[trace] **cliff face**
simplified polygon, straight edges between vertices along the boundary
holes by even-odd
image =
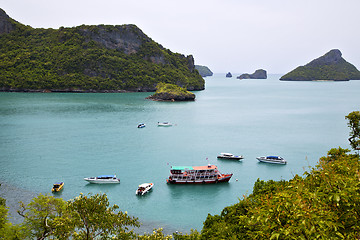
[[[8,17],[4,11],[0,9],[0,54],[7,57],[0,60],[0,91],[39,91],[43,90],[52,91],[83,91],[87,92],[122,91],[155,91],[158,82],[164,82],[176,84],[189,90],[203,90],[205,83],[195,68],[193,55],[185,56],[181,54],[174,53],[158,44],[145,34],[136,25],[118,25],[114,26],[106,25],[90,26],[84,25],[72,28],[48,29],[35,29],[21,24]]]
[[[152,40],[147,36],[138,28],[134,25],[108,26],[102,25],[98,25],[100,26],[88,27],[84,26],[79,29],[80,33],[86,37],[86,41],[88,42],[92,40],[100,44],[106,48],[119,50],[127,54],[134,54],[138,52],[142,44],[146,42],[150,42]]]
[[[303,81],[326,80],[342,81],[351,80],[360,80],[360,73],[355,66],[349,63],[342,57],[342,53],[337,49],[333,49],[324,55],[318,58],[303,66],[300,66],[288,73],[281,77],[280,80],[295,81]]]
[[[9,33],[15,29],[15,25],[11,22],[10,18],[1,8],[0,11],[0,34],[7,33]]]
[[[266,71],[262,69],[260,69],[256,70],[253,74],[248,74],[246,73],[241,75],[236,78],[241,79],[267,79],[267,73]]]

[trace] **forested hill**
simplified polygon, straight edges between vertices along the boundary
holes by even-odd
[[[5,91],[91,91],[97,92],[116,91],[155,91],[156,84],[160,82],[176,84],[189,90],[204,90],[204,81],[195,68],[193,56],[185,56],[181,54],[172,52],[154,41],[146,35],[136,25],[104,25],[92,26],[82,25],[77,27],[54,29],[33,28],[22,24],[9,17],[4,11],[0,8],[0,90]]]

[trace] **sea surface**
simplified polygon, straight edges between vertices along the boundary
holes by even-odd
[[[326,155],[327,151],[334,147],[350,148],[347,140],[349,133],[345,116],[360,107],[360,81],[336,82],[279,82],[280,75],[270,75],[264,80],[239,80],[235,78],[226,78],[224,73],[205,78],[206,90],[196,92],[196,102],[156,102],[144,99],[152,93],[0,93],[0,167],[0,196],[6,198],[13,209],[10,211],[13,223],[19,221],[14,209],[19,201],[28,201],[38,193],[51,194],[52,184],[57,181],[65,181],[64,190],[56,196],[67,200],[72,199],[82,193],[106,193],[112,204],[118,204],[121,210],[139,218],[145,231],[151,232],[153,228],[163,227],[167,234],[175,231],[188,232],[192,229],[200,230],[208,214],[220,214],[223,208],[236,203],[251,192],[256,179],[288,180],[297,174],[301,175],[316,165],[320,157]],[[180,165],[200,166],[210,164],[216,164],[221,172],[234,174],[229,183],[206,185],[170,185],[165,182],[171,166]],[[88,184],[82,178],[104,174],[116,174],[121,180],[121,184],[107,185]],[[260,163],[255,158],[264,155],[280,155],[288,161],[287,165],[275,165]],[[154,182],[154,188],[149,194],[139,197],[134,194],[138,185],[145,182]],[[228,152],[244,156],[243,161],[216,160],[219,152]],[[158,121],[168,121],[175,124],[171,127],[157,127]],[[141,121],[147,126],[142,129],[136,128]]]

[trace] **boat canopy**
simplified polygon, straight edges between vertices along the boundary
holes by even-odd
[[[272,159],[281,159],[281,157],[277,156],[267,156],[267,158]]]
[[[172,170],[182,170],[180,171],[189,170],[193,170],[193,167],[191,166],[172,166],[172,168],[171,166]]]
[[[115,175],[101,175],[96,178],[114,178],[117,176]]]
[[[59,185],[63,184],[63,182],[55,182],[54,185]]]

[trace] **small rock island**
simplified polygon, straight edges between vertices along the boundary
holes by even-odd
[[[158,101],[194,101],[195,99],[195,94],[192,93],[186,90],[186,88],[183,88],[173,84],[163,83],[158,83],[156,87],[157,91],[156,89],[156,93],[146,98],[151,100]]]
[[[267,74],[266,70],[260,69],[257,70],[252,74],[245,73],[240,75],[240,76],[237,77],[237,79],[267,79]]]
[[[324,55],[318,58],[303,66],[300,66],[281,77],[280,80],[289,81],[341,81],[356,80],[360,80],[360,73],[357,68],[353,65],[347,62],[342,56],[341,51],[337,49],[333,49]]]

